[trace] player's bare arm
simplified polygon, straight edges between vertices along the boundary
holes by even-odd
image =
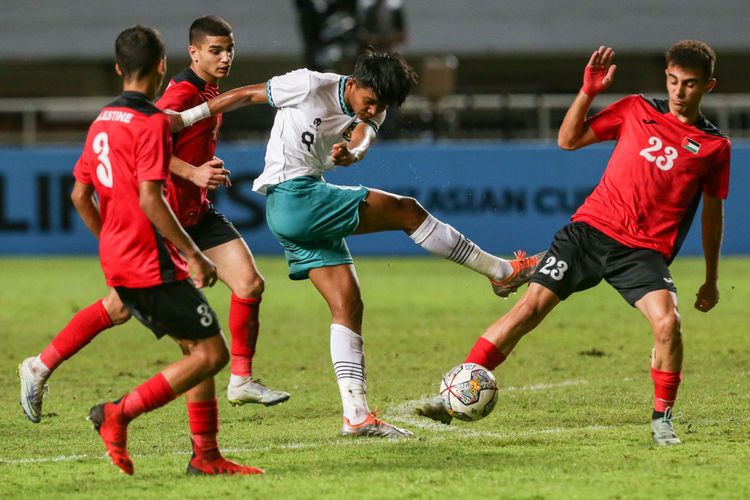
[[[363,159],[366,155],[370,146],[375,139],[376,135],[375,131],[366,123],[363,122],[358,124],[352,134],[350,141],[338,143],[332,146],[331,153],[333,164],[341,166],[349,166]]]
[[[598,138],[586,123],[586,116],[595,97],[600,93],[608,89],[613,80],[616,67],[612,62],[615,54],[612,48],[602,46],[593,52],[584,72],[583,85],[566,114],[558,134],[558,145],[565,150],[574,150],[598,142]]]
[[[723,212],[723,200],[712,196],[704,195],[703,200],[702,223],[702,239],[706,269],[705,281],[696,294],[695,308],[702,312],[706,312],[713,308],[719,301],[718,278],[718,270],[720,250],[723,234],[724,217]]]
[[[207,102],[184,111],[177,115],[169,114],[170,122],[173,132],[192,125],[196,122],[214,115],[231,111],[252,104],[258,104],[267,103],[266,86],[265,82],[237,88],[224,93],[212,99]]]
[[[179,224],[163,195],[163,183],[159,181],[141,181],[139,185],[139,192],[140,206],[148,218],[165,238],[172,242],[187,259],[192,272],[196,287],[213,286],[217,278],[217,274],[215,266],[199,249]]]
[[[171,173],[189,181],[201,188],[214,190],[223,185],[227,187],[231,185],[229,178],[231,172],[224,168],[224,161],[216,157],[197,167],[181,159],[176,156],[172,155],[170,162],[170,169]]]
[[[77,211],[89,230],[98,240],[102,225],[101,218],[98,204],[95,198],[95,189],[93,185],[82,183],[76,180],[71,195],[71,200]]]

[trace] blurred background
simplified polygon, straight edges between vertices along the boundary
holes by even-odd
[[[0,253],[75,253],[95,251],[95,242],[85,235],[67,201],[71,170],[88,126],[100,108],[121,90],[113,68],[114,37],[124,28],[138,23],[159,28],[167,44],[170,76],[187,65],[187,28],[196,17],[212,13],[226,18],[233,27],[237,53],[231,74],[221,85],[223,89],[264,81],[271,76],[304,66],[322,71],[349,72],[359,48],[368,44],[387,46],[404,54],[420,74],[420,86],[399,111],[391,110],[374,153],[363,166],[333,174],[329,181],[370,185],[417,196],[431,210],[458,225],[495,251],[507,252],[514,245],[544,246],[600,178],[612,145],[570,154],[555,149],[557,127],[580,84],[582,71],[592,51],[601,44],[615,47],[618,69],[613,87],[595,102],[599,108],[630,92],[664,97],[664,51],[678,39],[703,39],[717,51],[717,90],[704,100],[704,113],[732,138],[734,146],[732,193],[742,190],[746,152],[742,141],[750,137],[750,35],[750,12],[746,0],[724,0],[719,2],[632,0],[628,2],[573,0],[563,2],[475,0],[440,2],[425,0],[225,0],[211,7],[198,0],[167,2],[131,0],[0,1]],[[254,248],[273,253],[279,250],[264,229],[262,198],[250,193],[247,182],[263,168],[263,146],[275,113],[269,106],[253,106],[224,115],[220,152],[240,182],[234,190],[218,193],[216,202],[256,243]],[[410,246],[383,237],[354,245],[369,253],[411,252]],[[750,254],[750,243],[732,239],[730,225],[724,250]],[[697,239],[686,245],[687,252],[700,252]]]

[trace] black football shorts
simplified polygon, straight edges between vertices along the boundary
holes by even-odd
[[[114,287],[127,310],[155,334],[158,339],[167,334],[178,339],[197,340],[207,338],[220,333],[220,326],[215,313],[208,303],[203,293],[195,287],[191,279],[171,282],[152,287],[140,288]]]
[[[565,226],[556,234],[549,250],[529,282],[540,284],[554,292],[562,301],[572,294],[595,286],[603,279],[613,286],[631,306],[646,294],[652,291],[665,289],[676,293],[677,291],[665,259],[659,252],[648,249],[628,247],[616,241],[588,224],[581,222],[574,222]]]
[[[209,207],[198,223],[185,229],[188,234],[193,240],[201,251],[204,251],[230,241],[241,238],[240,234],[230,221],[221,213],[216,210],[213,206]]]

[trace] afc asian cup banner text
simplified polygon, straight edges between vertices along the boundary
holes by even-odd
[[[348,168],[340,168],[325,177],[330,182],[345,185],[363,185],[417,198],[431,213],[454,226],[488,251],[506,255],[517,249],[537,252],[547,248],[553,237],[600,179],[611,150],[611,145],[594,146],[574,152],[563,152],[555,146],[445,143],[441,144],[376,144],[364,161]],[[0,254],[13,255],[74,254],[96,253],[98,245],[78,217],[69,199],[73,182],[72,168],[80,152],[78,147],[61,148],[0,149]],[[232,172],[233,187],[216,191],[215,204],[238,227],[255,254],[282,254],[282,249],[266,227],[264,211],[265,198],[251,191],[251,183],[263,168],[264,144],[249,146],[223,146],[217,152]],[[750,161],[750,146],[733,145],[729,200],[727,204],[723,254],[750,254],[750,218],[743,216],[743,194],[750,189],[750,175],[745,167]],[[348,243],[354,255],[424,254],[423,250],[399,231],[349,237]],[[700,210],[680,254],[700,254]]]

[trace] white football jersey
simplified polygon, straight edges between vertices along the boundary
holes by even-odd
[[[352,131],[361,122],[348,107],[344,100],[344,90],[347,76],[299,69],[270,79],[265,86],[269,104],[277,109],[266,152],[264,172],[253,183],[253,191],[265,194],[268,187],[296,177],[310,175],[321,176],[324,171],[336,168],[330,155],[332,145],[350,140]],[[366,122],[377,132],[384,120],[387,112],[383,111]]]

